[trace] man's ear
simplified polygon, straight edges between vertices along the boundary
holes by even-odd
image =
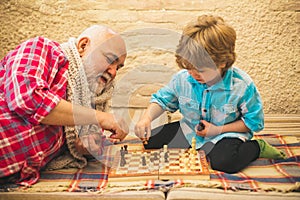
[[[88,37],[84,37],[80,39],[77,44],[77,49],[81,57],[83,56],[86,51],[86,48],[90,42],[90,39]]]

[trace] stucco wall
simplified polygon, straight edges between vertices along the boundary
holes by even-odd
[[[0,0],[0,20],[1,24],[0,53],[1,58],[11,49],[21,42],[28,38],[41,35],[60,42],[65,42],[70,36],[75,37],[85,28],[93,24],[104,24],[123,34],[126,41],[128,50],[128,57],[126,61],[126,67],[119,72],[116,91],[112,100],[113,109],[124,112],[141,109],[147,106],[150,94],[156,91],[159,87],[163,86],[178,69],[174,61],[174,51],[183,26],[192,19],[201,14],[213,14],[221,16],[236,29],[238,38],[236,47],[237,59],[235,65],[247,71],[254,80],[261,94],[264,104],[265,113],[275,114],[280,113],[300,113],[300,105],[299,84],[300,76],[299,57],[300,53],[299,42],[299,36],[300,8],[298,0],[181,0],[129,0],[125,1],[115,0],[107,1],[87,0],[83,1],[75,0],[9,0]]]

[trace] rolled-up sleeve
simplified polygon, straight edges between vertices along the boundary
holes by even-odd
[[[5,84],[5,96],[9,109],[17,114],[27,121],[33,124],[37,124],[56,106],[63,96],[61,88],[65,86],[66,79],[63,74],[65,74],[61,69],[67,62],[62,52],[58,50],[58,44],[54,44],[42,37],[38,37],[21,44],[17,51],[13,52],[7,61],[6,65]],[[59,80],[59,76],[61,76],[61,80]]]
[[[169,83],[164,87],[159,90],[154,94],[152,96],[150,102],[152,103],[156,103],[162,107],[162,109],[167,111],[174,112],[177,110],[178,110],[178,99],[176,93],[176,74]]]
[[[258,132],[264,129],[264,119],[263,106],[262,101],[260,95],[255,86],[252,82],[248,87],[243,96],[241,100],[240,108],[241,110],[242,115],[242,119],[247,127],[252,131],[254,132]]]

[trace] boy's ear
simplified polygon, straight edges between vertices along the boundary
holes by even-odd
[[[77,49],[81,57],[83,56],[86,51],[86,48],[90,41],[91,40],[87,37],[84,37],[80,39],[77,44]]]

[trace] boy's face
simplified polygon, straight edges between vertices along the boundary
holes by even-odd
[[[189,69],[188,71],[191,76],[197,81],[202,84],[212,85],[218,82],[222,77],[222,67],[218,67],[217,69],[205,68],[201,68],[200,70],[194,69]]]

